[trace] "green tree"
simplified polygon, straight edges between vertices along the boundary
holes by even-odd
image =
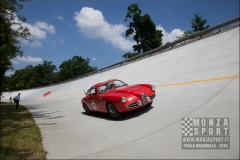
[[[58,82],[55,76],[56,70],[57,72],[56,66],[51,63],[53,62],[44,61],[43,64],[39,64],[36,66],[29,65],[24,68],[25,69],[17,70],[15,71],[14,75],[11,75],[10,80],[7,87],[5,87],[10,89],[8,90],[16,90],[33,88],[47,85]]]
[[[56,66],[51,63],[53,62],[44,61],[43,64],[38,64],[38,65],[34,67],[34,74],[36,78],[39,85],[42,86],[48,85],[53,83],[57,82],[57,81],[54,76],[54,75],[57,70]]]
[[[11,90],[18,90],[25,89],[29,87],[30,89],[29,83],[31,82],[33,67],[32,65],[29,65],[23,69],[19,70],[16,70],[14,74],[10,76],[10,82],[8,88]]]
[[[192,31],[195,32],[201,31],[205,29],[209,28],[209,25],[206,25],[207,21],[207,20],[202,18],[199,12],[200,11],[196,11],[196,14],[195,12],[194,17],[191,22]]]
[[[138,6],[137,4],[132,4],[128,7],[128,11],[127,13],[124,21],[132,20],[129,23],[128,28],[125,33],[126,37],[129,37],[130,35],[134,35],[133,38],[136,42],[137,44],[133,46],[134,54],[129,52],[124,55],[128,55],[130,57],[143,53],[158,47],[162,46],[162,35],[163,37],[162,31],[158,30],[156,30],[156,26],[155,25],[151,19],[150,15],[146,14],[145,13],[142,17],[141,15],[141,11]],[[137,52],[138,54],[134,53]]]
[[[128,52],[126,53],[122,56],[125,60],[133,57],[139,55],[139,53],[134,53]]]
[[[97,70],[97,67],[93,67],[89,65],[90,58],[85,59],[80,56],[73,56],[73,58],[68,60],[65,60],[59,67],[59,71],[60,69],[59,78],[61,80],[65,80],[80,76],[93,71]]]
[[[26,21],[25,17],[17,14],[17,12],[23,8],[23,5],[18,2],[23,1],[31,1],[29,0],[0,0],[0,52],[0,92],[2,92],[3,86],[2,86],[4,79],[5,72],[9,69],[12,69],[12,64],[10,60],[15,57],[18,56],[22,56],[23,54],[23,50],[22,52],[21,47],[20,38],[25,39],[30,35],[28,28],[22,26],[22,23]],[[19,21],[20,22],[15,22],[14,20],[17,16]],[[12,27],[13,25],[18,27],[18,29],[13,29]]]
[[[11,78],[7,76],[4,76],[3,83],[2,81],[3,91],[9,91],[9,86]]]

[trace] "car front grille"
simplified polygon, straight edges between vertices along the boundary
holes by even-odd
[[[127,108],[131,108],[136,107],[140,104],[138,102],[134,102],[134,103],[128,105]]]
[[[149,97],[151,101],[155,98],[155,94],[154,94],[150,96]]]
[[[146,100],[146,94],[144,93],[142,93],[142,101],[145,106],[146,103],[147,98]]]

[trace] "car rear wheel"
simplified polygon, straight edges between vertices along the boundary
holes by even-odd
[[[90,114],[91,112],[88,107],[84,102],[83,104],[83,108],[87,114]]]
[[[118,111],[113,104],[109,102],[108,104],[107,102],[107,108],[108,112],[111,117],[111,118],[115,119],[119,119],[121,117],[121,113],[119,112]]]

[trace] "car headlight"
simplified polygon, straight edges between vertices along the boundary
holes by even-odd
[[[138,104],[139,106],[143,104],[142,103],[139,99]]]
[[[152,92],[153,91],[155,91],[155,86],[153,84],[151,87]]]
[[[121,100],[122,103],[124,103],[128,100],[127,99],[126,97],[122,97]]]

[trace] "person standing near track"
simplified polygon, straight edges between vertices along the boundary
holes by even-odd
[[[16,101],[15,99],[16,105],[16,109],[18,109],[18,107],[20,100],[20,92],[16,97]]]
[[[10,104],[12,104],[12,97],[10,95],[10,99],[8,100],[10,100]]]

